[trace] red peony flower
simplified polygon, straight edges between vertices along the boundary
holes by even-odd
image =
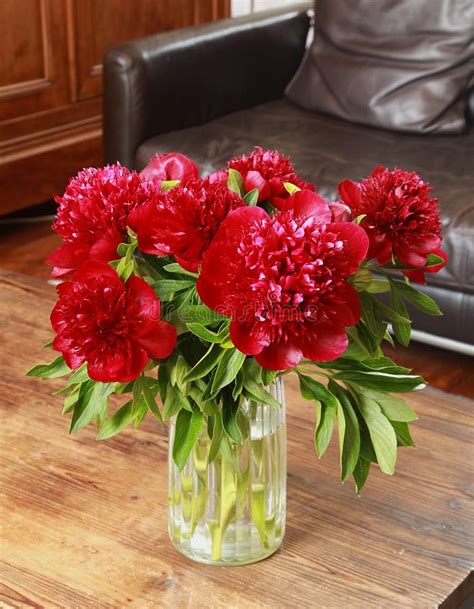
[[[104,262],[88,261],[81,266],[75,274],[73,281],[63,283],[57,287],[59,298],[51,314],[52,326],[57,335],[53,342],[53,348],[61,352],[70,369],[77,369],[83,362],[87,362],[87,370],[91,379],[104,382],[127,382],[136,378],[144,368],[150,358],[159,359],[167,357],[173,350],[176,343],[176,329],[160,319],[160,303],[152,288],[144,280],[132,275],[124,285],[115,270]]]
[[[179,185],[163,194],[157,199],[136,210],[130,217],[131,226],[137,232],[139,248],[146,253],[160,256],[171,254],[183,268],[193,272],[197,271],[202,259],[221,223],[229,212],[243,205],[243,200],[236,194],[229,190],[223,182],[212,183],[207,180],[192,180],[183,186]]]
[[[424,267],[427,262],[427,256],[432,253],[436,253],[446,259],[446,254],[439,249],[442,241],[440,217],[437,200],[429,197],[431,187],[415,173],[397,169],[390,171],[382,167],[376,167],[368,177],[360,182],[345,180],[339,184],[339,191],[342,201],[350,207],[354,216],[366,214],[361,224],[368,234],[370,242],[368,257],[377,259],[379,263],[384,264],[390,262],[392,254],[402,263],[412,267]],[[436,270],[445,265],[441,263]]]
[[[365,257],[369,241],[363,229],[352,223],[331,223],[331,212],[325,200],[310,191],[298,191],[288,200],[282,212],[272,218],[260,207],[246,207],[232,211],[223,223],[205,257],[197,284],[198,294],[208,307],[232,318],[230,329],[231,338],[236,348],[248,355],[253,355],[264,368],[278,370],[292,368],[303,357],[316,361],[328,361],[338,357],[345,351],[348,341],[344,327],[356,324],[360,316],[358,293],[346,280],[356,271]]]
[[[284,186],[284,182],[289,182],[302,189],[314,191],[314,185],[303,181],[296,175],[294,168],[290,161],[278,151],[264,150],[259,146],[250,155],[232,159],[228,164],[228,167],[239,171],[243,177],[245,188],[247,192],[255,188],[259,189],[259,202],[268,201],[277,208],[282,209],[285,201],[290,196]]]
[[[199,171],[195,163],[186,156],[179,153],[169,153],[167,154],[158,154],[153,156],[146,167],[140,172],[140,176],[144,179],[152,182],[158,190],[160,190],[162,181],[180,180],[183,185],[191,179],[199,178]]]
[[[53,229],[61,236],[65,243],[55,250],[47,259],[47,263],[53,266],[52,277],[61,277],[79,267],[81,263],[88,259],[107,261],[118,258],[117,248],[125,235],[128,215],[131,210],[149,200],[153,196],[148,185],[137,174],[119,165],[112,165],[101,168],[90,168],[82,170],[76,177],[71,180],[63,196],[54,198],[59,206]]]

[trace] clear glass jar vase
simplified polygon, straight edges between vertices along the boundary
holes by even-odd
[[[171,540],[178,550],[191,559],[209,564],[224,565],[242,565],[262,560],[277,550],[284,537],[286,510],[286,425],[283,380],[279,377],[267,390],[281,404],[280,408],[245,399],[241,406],[249,421],[249,438],[242,444],[229,442],[225,451],[222,446],[214,460],[209,464],[210,439],[205,424],[182,472],[173,462],[172,451],[175,429],[175,417],[170,422],[168,497],[169,508],[168,527]]]

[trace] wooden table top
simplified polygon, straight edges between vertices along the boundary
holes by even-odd
[[[187,560],[172,547],[167,535],[166,458],[168,443],[165,431],[148,419],[139,430],[130,429],[104,443],[95,442],[92,428],[69,437],[67,419],[61,416],[61,399],[50,394],[63,383],[24,377],[25,371],[35,363],[51,358],[40,346],[50,338],[49,315],[55,291],[43,282],[0,270],[0,392],[2,439],[1,490],[2,536],[0,550],[0,608],[133,609],[161,608],[218,609],[276,608],[333,609],[453,609],[473,588],[469,574],[474,563],[473,536],[473,423],[470,401],[430,389],[409,398],[421,417],[412,428],[417,449],[401,449],[395,478],[389,478],[374,469],[361,497],[355,496],[352,483],[339,484],[337,445],[319,462],[312,446],[314,415],[312,405],[300,398],[293,378],[287,382],[289,463],[287,532],[283,546],[271,559],[252,565],[234,568],[205,566]]]

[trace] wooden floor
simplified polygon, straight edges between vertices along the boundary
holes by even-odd
[[[452,352],[413,342],[409,348],[397,347],[396,351],[389,347],[385,348],[387,355],[394,358],[399,363],[414,369],[426,379],[430,385],[448,392],[474,398],[474,368],[472,358]],[[49,276],[49,267],[44,263],[44,259],[59,243],[58,237],[51,231],[50,221],[30,223],[15,224],[5,223],[4,219],[0,224],[0,268],[14,271],[47,280]]]

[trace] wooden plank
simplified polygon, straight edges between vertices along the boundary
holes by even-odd
[[[287,384],[289,421],[288,440],[289,463],[287,532],[282,550],[264,562],[234,569],[210,567],[190,562],[171,548],[166,529],[166,433],[150,419],[138,430],[130,430],[104,443],[96,443],[92,428],[73,436],[67,436],[68,421],[60,415],[61,400],[50,395],[62,382],[24,378],[25,369],[49,356],[39,347],[50,338],[48,318],[55,292],[43,282],[0,270],[0,369],[0,395],[3,444],[0,473],[2,496],[0,508],[3,524],[0,569],[0,607],[91,608],[245,608],[412,609],[453,608],[463,599],[448,600],[457,587],[466,596],[472,588],[467,579],[474,562],[472,514],[472,454],[473,424],[469,400],[430,389],[409,398],[421,417],[413,428],[417,448],[401,450],[396,476],[392,479],[374,471],[361,498],[355,496],[351,484],[339,484],[337,446],[332,446],[323,460],[317,461],[312,446],[314,415],[310,402],[302,401],[293,378]]]

